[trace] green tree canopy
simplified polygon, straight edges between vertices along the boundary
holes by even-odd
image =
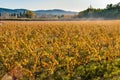
[[[34,18],[36,15],[33,11],[27,10],[25,14],[25,17],[30,18]]]

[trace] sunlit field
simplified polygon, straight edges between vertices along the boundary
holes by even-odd
[[[20,80],[120,80],[120,21],[118,20],[114,21],[110,21],[59,21],[55,21],[47,22],[49,21],[41,22],[30,21],[26,22],[22,21],[22,22],[17,21],[13,22],[10,21],[6,22],[0,22],[0,76],[1,78],[15,67],[18,67],[22,69],[21,75],[22,73],[23,77],[24,78]]]

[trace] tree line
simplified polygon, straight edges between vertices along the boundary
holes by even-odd
[[[82,18],[100,18],[113,19],[120,19],[120,2],[114,5],[115,4],[107,4],[105,9],[99,9],[101,8],[98,9],[94,8],[91,6],[87,9],[81,12],[80,11],[77,17]]]
[[[9,12],[0,13],[0,17],[5,18],[9,18],[13,17],[16,18],[35,18],[36,16],[36,15],[33,11],[27,10],[26,11],[17,13],[7,13]]]

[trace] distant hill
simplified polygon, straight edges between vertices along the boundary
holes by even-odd
[[[28,9],[10,9],[4,8],[0,8],[0,13],[2,13],[2,14],[6,12],[10,14],[12,13],[16,13],[16,14],[21,12],[22,13],[26,11]]]
[[[44,14],[49,15],[47,14],[58,15],[64,15],[69,14],[67,15],[72,14],[77,14],[77,12],[67,11],[58,9],[55,9],[51,10],[38,10],[34,12],[38,15]]]
[[[91,19],[95,19],[99,18],[104,19],[120,19],[120,2],[117,4],[112,5],[114,4],[108,4],[105,9],[96,9],[91,6],[87,9],[83,11],[79,12],[79,13],[78,17],[82,19],[89,19],[87,18]]]
[[[49,14],[52,15],[72,15],[77,14],[77,12],[69,11],[67,11],[59,9],[54,9],[52,10],[37,10],[32,12],[34,12],[39,16],[44,14],[49,15]],[[6,12],[10,14],[14,13],[19,14],[20,13],[24,13],[24,12],[28,10],[26,9],[10,9],[4,8],[0,8],[0,13],[2,13],[2,14]]]
[[[116,4],[110,4],[106,5],[106,8],[102,9],[99,8],[99,9],[94,8],[91,6],[87,9],[83,11],[81,11],[78,13],[79,12],[67,11],[59,9],[45,10],[37,10],[32,12],[35,12],[36,14],[38,19],[39,18],[50,18],[54,19],[52,18],[59,19],[63,19],[67,18],[68,20],[68,18],[74,20],[72,19],[76,20],[74,19],[79,20],[87,20],[91,19],[89,20],[94,19],[120,19],[120,2]],[[10,14],[15,14],[13,13],[17,14],[17,15],[19,19],[20,14],[24,14],[27,10],[28,9],[14,9],[0,8],[0,13],[1,13],[0,15],[5,13],[6,12]],[[24,18],[24,16],[21,17]]]

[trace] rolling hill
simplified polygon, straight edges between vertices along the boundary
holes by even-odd
[[[59,9],[55,9],[51,10],[37,10],[32,12],[34,12],[39,16],[44,14],[49,15],[49,14],[54,15],[68,15],[66,14],[70,15],[68,14],[74,15],[72,14],[77,14],[77,12],[69,11],[67,11]],[[19,14],[20,13],[24,13],[24,12],[28,10],[26,9],[10,9],[4,8],[0,8],[0,13],[2,14],[6,12],[10,14],[14,13]]]

